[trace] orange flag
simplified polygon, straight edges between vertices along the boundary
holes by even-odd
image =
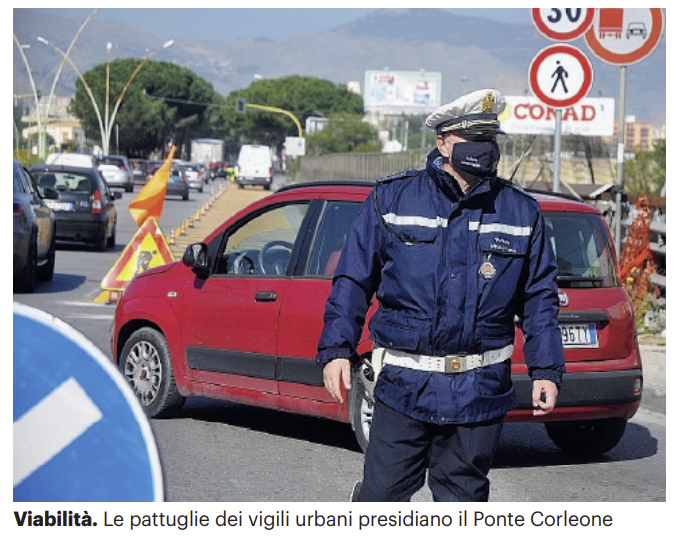
[[[143,187],[129,205],[129,210],[139,229],[147,218],[152,217],[159,221],[163,207],[173,158],[177,147],[173,145],[168,157],[162,166],[157,170],[149,181]]]

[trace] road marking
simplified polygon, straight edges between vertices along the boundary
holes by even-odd
[[[13,424],[13,479],[14,488],[39,468],[48,462],[63,450],[103,417],[102,413],[74,378],[67,380]]]
[[[108,315],[80,314],[68,314],[64,316],[63,315],[63,319],[71,319],[96,320],[109,321],[113,319],[113,315],[110,314]]]

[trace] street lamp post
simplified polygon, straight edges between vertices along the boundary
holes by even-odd
[[[63,58],[63,60],[67,61],[78,76],[82,83],[87,93],[97,117],[101,136],[103,144],[105,136],[103,120],[98,106],[95,99],[92,91],[84,77],[76,65],[68,55],[68,54],[45,38],[39,35],[37,39],[40,43],[50,47],[60,54]]]
[[[108,42],[106,46],[107,52],[106,72],[105,111],[105,129],[102,148],[103,148],[103,155],[109,155],[109,148],[108,144],[109,138],[109,107],[110,85],[110,55],[113,44]]]
[[[27,71],[32,91],[36,105],[36,118],[38,130],[38,152],[42,153],[42,133],[41,135],[42,126],[39,102],[39,96],[35,84],[34,78],[26,57],[24,53],[24,48],[30,48],[30,45],[22,44],[13,32],[13,38]]]
[[[92,19],[102,8],[96,8],[84,21],[74,36],[55,75],[47,102],[46,113],[46,119],[49,120],[49,115],[53,98],[60,75],[67,60],[70,60],[69,55],[83,31],[88,24]],[[41,152],[41,157],[45,158],[45,143],[43,140],[42,145],[43,152]]]
[[[153,56],[161,50],[171,47],[176,42],[173,40],[168,40],[159,47],[147,55],[140,63],[134,71],[126,83],[113,108],[110,115],[110,55],[113,44],[107,43],[106,87],[105,96],[105,113],[103,117],[92,91],[84,77],[70,57],[68,51],[65,52],[50,41],[40,35],[37,39],[37,41],[53,49],[62,56],[62,67],[67,61],[79,77],[87,93],[97,117],[100,131],[102,147],[102,151],[104,155],[110,154],[110,141],[111,133],[119,107],[131,83],[146,62]],[[35,86],[33,88],[35,92]]]
[[[130,85],[136,76],[149,59],[161,50],[169,48],[175,44],[174,40],[170,39],[144,57],[128,79],[119,96],[109,118],[109,78],[108,59],[107,62],[107,89],[106,98],[105,139],[103,147],[104,155],[109,154],[111,132],[118,110],[125,95]],[[107,48],[110,52],[109,44]]]

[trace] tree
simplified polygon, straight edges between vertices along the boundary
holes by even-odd
[[[180,152],[182,147],[188,149],[191,139],[203,134],[208,135],[215,124],[215,108],[223,102],[222,97],[215,92],[212,85],[185,68],[166,62],[147,61],[133,80],[129,81],[141,61],[133,59],[118,59],[109,64],[109,116],[128,82],[129,86],[123,97],[115,119],[110,141],[111,151],[125,153],[129,156],[146,156],[171,142],[177,145]],[[96,112],[82,82],[78,78],[75,95],[69,109],[81,120],[86,136],[97,143],[101,141],[100,127]],[[92,92],[103,120],[106,112],[106,64],[101,64],[82,75]]]
[[[313,115],[346,114],[363,115],[363,100],[361,96],[349,91],[346,87],[319,78],[299,76],[290,76],[276,79],[266,79],[255,81],[247,88],[231,92],[227,98],[222,113],[226,126],[233,130],[232,139],[241,143],[257,143],[275,146],[283,144],[286,136],[297,136],[299,132],[295,121],[289,116],[264,110],[259,110],[248,106],[244,114],[236,112],[236,98],[245,98],[248,105],[257,105],[285,110],[293,114],[304,129],[305,118]]]
[[[660,195],[663,187],[666,183],[666,141],[663,140],[656,143],[651,151],[644,151],[636,149],[632,158],[624,162],[624,188],[628,193],[649,195],[656,196]]]
[[[307,144],[307,150],[309,154],[319,155],[335,153],[343,153],[355,151],[368,152],[380,152],[380,146],[377,131],[369,124],[362,121],[361,116],[350,114],[332,116],[324,129],[308,137]]]

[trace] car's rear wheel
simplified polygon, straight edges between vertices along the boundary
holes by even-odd
[[[120,368],[125,378],[140,401],[147,415],[153,418],[161,418],[175,416],[182,406],[185,399],[179,392],[176,387],[168,345],[164,335],[151,327],[144,327],[133,333],[124,346],[120,360]]]
[[[116,225],[114,225],[111,236],[107,239],[106,246],[109,248],[114,248],[116,245]]]
[[[18,292],[27,293],[32,293],[35,289],[37,277],[37,247],[35,238],[32,236],[30,243],[29,251],[25,266],[18,274],[14,276],[14,290]]]
[[[55,237],[56,231],[53,231],[52,239],[47,257],[46,262],[37,269],[37,276],[38,280],[47,281],[51,281],[53,278],[56,260],[56,246]]]
[[[367,391],[361,379],[358,374],[363,372],[360,369],[358,373],[353,374],[352,384],[352,388],[349,394],[350,398],[349,408],[351,425],[358,443],[362,451],[365,452],[368,444],[371,423],[372,423],[374,408],[374,401],[371,395]],[[362,365],[369,365],[363,362]]]
[[[587,455],[600,455],[613,449],[619,442],[625,433],[627,422],[624,418],[611,418],[594,420],[569,422],[548,422],[544,424],[549,437],[562,450],[569,453]]]
[[[106,251],[107,240],[106,233],[106,229],[105,227],[99,236],[95,238],[94,243],[94,250],[100,252]]]

